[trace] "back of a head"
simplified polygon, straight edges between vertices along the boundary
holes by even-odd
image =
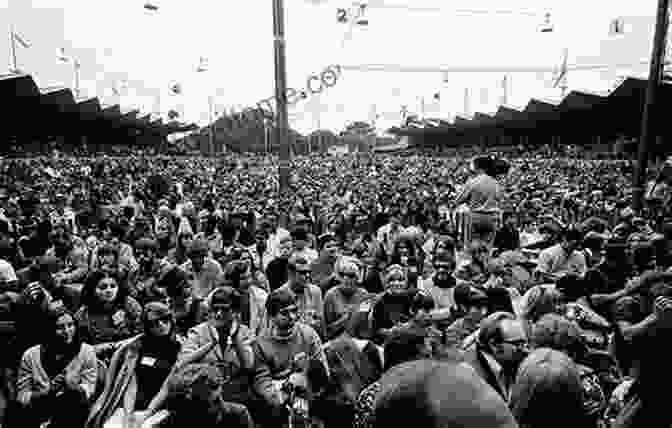
[[[429,428],[477,427],[482,428],[513,428],[518,427],[506,404],[496,392],[486,384],[470,366],[454,362],[444,362],[425,360],[420,360],[400,365],[388,371],[380,380],[381,388],[374,404],[373,428],[384,428],[393,426],[403,420],[412,421],[414,425]]]
[[[566,427],[581,428],[589,426],[583,407],[582,398],[583,393],[578,368],[566,354],[549,348],[541,348],[534,351],[524,360],[519,369],[516,380],[511,392],[510,407],[513,414],[521,427],[530,428],[543,428]],[[552,408],[552,414],[548,413]]]

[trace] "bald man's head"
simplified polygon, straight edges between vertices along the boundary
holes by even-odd
[[[381,392],[376,396],[374,420],[374,428],[387,428],[402,420],[413,421],[414,426],[430,428],[474,427],[485,428],[516,428],[517,425],[506,404],[496,392],[468,365],[454,362],[443,362],[427,360],[420,360],[399,365],[387,372],[381,379]]]

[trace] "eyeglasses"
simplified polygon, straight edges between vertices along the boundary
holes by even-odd
[[[118,286],[116,282],[100,282],[97,286],[97,288],[101,290],[115,288]]]
[[[308,276],[311,275],[312,271],[310,270],[300,270],[296,269],[295,272],[300,275]]]
[[[279,310],[279,314],[285,317],[289,317],[298,313],[298,307],[294,306],[290,306]]]
[[[169,316],[163,316],[165,317],[161,317],[154,320],[149,320],[147,324],[151,327],[159,327],[161,323],[170,323],[171,321],[171,317]]]
[[[513,346],[517,348],[526,348],[527,346],[527,341],[524,339],[516,339],[512,340],[503,340],[502,343],[506,343]]]
[[[226,313],[232,310],[232,305],[228,304],[221,304],[219,305],[213,305],[211,308],[211,312],[216,314],[217,313]]]
[[[357,279],[358,275],[356,272],[341,272],[340,275],[345,278],[350,279]]]

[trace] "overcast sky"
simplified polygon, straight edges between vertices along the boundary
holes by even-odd
[[[145,0],[0,0],[0,23],[8,32],[11,25],[31,46],[27,49],[17,47],[18,67],[33,75],[40,87],[73,86],[73,65],[57,60],[60,47],[81,63],[81,88],[84,96],[98,96],[104,104],[120,103],[123,109],[139,108],[143,113],[166,112],[173,108],[182,113],[185,120],[206,123],[208,119],[208,96],[212,96],[216,111],[245,108],[274,94],[272,0],[154,0],[160,9],[153,13],[143,8]],[[439,68],[444,67],[500,68],[533,67],[559,67],[565,47],[569,51],[569,64],[634,64],[650,56],[655,0],[454,0],[384,0],[386,5],[408,6],[416,10],[377,7],[383,0],[371,0],[367,27],[356,28],[349,39],[345,37],[347,27],[336,20],[336,8],[352,6],[351,0],[285,0],[286,17],[288,86],[302,89],[308,76],[330,65],[392,64],[407,67]],[[501,99],[503,73],[449,73],[445,84],[442,72],[405,73],[345,71],[335,87],[290,109],[291,124],[304,133],[319,127],[340,130],[349,120],[370,120],[376,112],[380,129],[399,123],[401,106],[420,112],[423,97],[427,117],[451,117],[465,112],[465,88],[469,88],[468,112],[495,112]],[[551,73],[508,73],[508,104],[522,108],[531,97],[559,98],[559,89],[551,88]],[[568,79],[569,89],[607,90],[619,74],[646,72],[646,64],[604,71],[572,72]],[[609,21],[620,16],[633,17],[630,33],[616,38],[609,35]],[[509,14],[455,14],[460,9],[513,11]],[[546,11],[551,13],[555,33],[539,32]],[[9,35],[0,39],[0,48],[11,65]],[[195,73],[200,57],[208,58],[208,73]],[[179,82],[184,90],[181,96],[170,95],[169,86]],[[111,88],[122,88],[122,96],[116,96]],[[436,92],[442,93],[440,102],[432,99]]]

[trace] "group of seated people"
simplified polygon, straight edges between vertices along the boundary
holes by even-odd
[[[520,209],[506,212],[487,237],[461,235],[435,208],[423,209],[422,194],[399,200],[397,186],[385,191],[392,195],[384,209],[366,212],[368,193],[352,193],[346,185],[328,200],[317,197],[296,208],[304,215],[312,205],[327,207],[310,224],[305,217],[287,215],[284,229],[273,211],[258,210],[257,228],[237,212],[255,211],[248,205],[227,211],[217,204],[188,204],[186,195],[176,195],[175,202],[139,200],[120,217],[84,225],[68,212],[63,194],[52,196],[57,207],[44,225],[18,233],[9,227],[10,213],[0,212],[0,378],[0,427],[184,427],[191,423],[212,426],[272,427],[306,425],[330,427],[383,427],[401,419],[436,427],[627,427],[670,426],[660,390],[666,386],[664,345],[672,313],[671,226],[609,205],[595,206],[588,196],[575,215],[610,214],[609,221],[587,221],[571,226],[550,222],[529,233],[516,220],[547,209],[532,198],[520,196]],[[387,179],[369,179],[369,167],[352,167],[351,175],[381,186]],[[516,167],[518,181],[547,179],[542,174]],[[441,169],[425,158],[412,176]],[[318,177],[331,171],[325,162],[312,174]],[[304,172],[316,166],[306,160]]]

